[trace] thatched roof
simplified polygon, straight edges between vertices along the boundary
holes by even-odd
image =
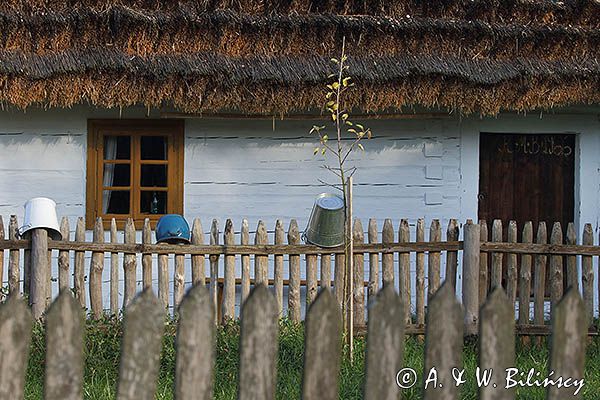
[[[466,113],[495,114],[502,110],[544,109],[575,104],[600,104],[600,0],[259,0],[131,1],[97,0],[73,1],[45,0],[7,0],[0,5],[0,101],[22,107],[33,105],[62,106],[85,103],[109,107],[142,104],[155,107],[172,106],[188,112],[231,110],[256,113],[284,113],[322,107],[324,86],[334,66],[328,60],[338,55],[342,37],[346,37],[350,73],[356,83],[350,104],[366,111],[381,111],[411,106],[444,107]]]

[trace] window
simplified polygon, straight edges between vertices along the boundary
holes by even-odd
[[[86,208],[86,223],[88,230],[92,228],[97,217],[102,217],[107,228],[110,224],[110,220],[114,217],[121,229],[128,217],[133,217],[137,228],[141,228],[144,219],[148,218],[155,223],[162,214],[183,213],[183,121],[161,120],[90,120],[88,124],[87,195]]]

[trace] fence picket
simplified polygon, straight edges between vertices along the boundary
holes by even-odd
[[[116,315],[119,309],[118,304],[119,273],[119,255],[115,252],[111,252],[110,271],[110,308],[111,314]],[[118,238],[117,226],[115,218],[111,218],[110,237],[110,243],[118,243]]]
[[[416,255],[416,316],[417,324],[425,324],[425,270],[424,261],[425,257],[424,252],[417,252]],[[416,230],[416,242],[424,242],[425,233],[425,224],[423,219],[419,218],[417,221]]]
[[[229,320],[235,318],[235,255],[226,255],[224,258],[224,293],[223,316],[223,321]],[[233,223],[231,219],[227,219],[224,232],[224,245],[235,245],[235,240]]]
[[[306,311],[308,308],[316,298],[318,290],[317,289],[317,255],[305,255],[306,265]]]
[[[480,226],[475,224],[469,218],[464,227],[464,240],[463,271],[462,288],[463,306],[465,307],[464,322],[466,334],[471,335],[476,334],[477,330],[478,312],[480,302],[478,298],[478,280],[481,254],[480,251]],[[449,284],[448,280],[445,284]]]
[[[353,258],[354,258],[353,267],[354,268],[352,288],[354,305],[353,309],[354,321],[355,326],[360,327],[365,325],[365,314],[364,291],[364,254],[362,253],[355,252]],[[362,224],[360,219],[354,219],[353,236],[354,243],[359,244],[364,243],[364,233]],[[392,255],[392,276],[393,274],[393,253]],[[382,258],[390,257],[385,255]],[[393,279],[391,282],[393,286]]]
[[[275,295],[278,307],[278,314],[282,317],[283,307],[283,289],[284,259],[283,255],[274,255],[274,287]],[[274,241],[276,245],[283,245],[285,241],[285,234],[282,221],[278,219],[276,222],[275,228]]]
[[[241,302],[243,303],[247,298],[250,292],[250,255],[242,255],[241,258],[242,275],[241,282]],[[249,230],[248,221],[245,219],[242,220],[242,225],[240,241],[241,245],[249,245]]]
[[[278,346],[278,329],[277,305],[274,297],[263,283],[253,289],[242,309],[240,347],[238,400],[271,400],[275,398],[277,352]]]
[[[368,301],[375,298],[379,290],[379,253],[369,253],[369,272],[368,295]],[[378,243],[378,234],[377,223],[376,219],[369,219],[368,232],[368,242],[371,244]]]
[[[488,264],[489,257],[488,253],[482,252],[480,255],[479,278],[479,304],[480,306],[484,304],[486,300],[487,296],[489,283],[488,276],[489,265]],[[487,220],[479,220],[478,224],[480,227],[480,243],[488,242],[489,237],[488,233]]]
[[[104,252],[93,252],[92,255],[89,273],[89,286],[90,304],[93,317],[99,319],[103,313],[102,294],[102,274],[104,267]],[[104,243],[104,231],[102,218],[98,217],[95,223],[93,233],[93,241],[96,243]]]
[[[365,387],[364,398],[370,400],[398,399],[400,395],[400,388],[381,377],[395,376],[402,369],[404,350],[405,313],[402,298],[397,295],[393,286],[388,284],[377,296],[370,306],[368,325],[368,337],[366,355]]]
[[[123,260],[124,278],[124,297],[123,301],[124,309],[132,301],[135,296],[136,290],[136,255],[126,253]],[[128,244],[135,244],[135,226],[132,218],[128,218],[125,226],[124,237],[124,242]]]
[[[191,255],[192,279],[192,285],[195,286],[199,284],[206,285],[205,256],[203,255]],[[204,245],[204,235],[200,218],[195,218],[193,222],[191,236],[191,243],[195,245]]]
[[[553,310],[555,306],[563,296],[563,256],[553,255],[550,258],[550,266],[551,304]],[[553,226],[550,240],[551,244],[562,244],[563,240],[563,235],[560,223],[556,221]]]
[[[289,255],[289,281],[288,304],[288,317],[294,322],[299,322],[301,318],[300,303],[300,255]],[[296,220],[292,219],[289,224],[287,239],[288,237],[288,244],[295,245],[300,242],[300,236],[298,226]]]
[[[215,324],[217,324],[219,320],[219,312],[218,289],[218,265],[219,255],[209,255],[210,269],[210,274],[209,291],[211,300],[214,308],[214,312]],[[218,221],[215,219],[212,220],[210,235],[210,245],[219,245],[219,234]]]
[[[323,289],[328,288],[326,289],[331,289],[331,255],[326,253],[327,254],[321,254],[320,277],[320,288]]]
[[[130,300],[129,304],[125,310],[118,383],[117,388],[117,399],[122,400],[154,399],[160,362],[160,356],[164,323],[163,306],[148,288],[135,298]]]
[[[341,347],[341,315],[334,296],[329,289],[323,289],[319,294],[308,310],[306,320],[304,367],[302,385],[302,398],[308,400],[314,399],[323,400],[338,400]]]
[[[61,250],[58,257],[59,289],[59,293],[70,292],[70,287],[69,278],[70,274],[69,251],[67,250]],[[62,241],[70,241],[70,236],[69,221],[67,216],[61,218],[60,230],[62,237]],[[0,260],[0,275],[1,273],[1,262]],[[0,258],[2,258],[1,251],[0,253]],[[1,224],[1,218],[0,220],[0,226]],[[2,239],[1,235],[0,239]]]
[[[441,252],[434,252],[430,251],[428,254],[428,300],[440,288],[440,262]],[[431,221],[429,240],[431,242],[441,242],[441,226],[438,218]]]
[[[534,260],[534,324],[539,325],[544,324],[544,312],[545,290],[545,281],[547,257],[544,255],[536,255]],[[537,244],[545,244],[547,241],[547,231],[545,222],[539,222],[536,240]]]
[[[579,284],[577,266],[577,256],[574,255],[566,257],[567,271],[567,288],[574,287],[579,291]],[[577,236],[574,224],[573,222],[569,222],[567,228],[567,236],[566,243],[572,245],[577,245]]]
[[[446,267],[445,280],[449,281],[456,292],[457,277],[458,261],[458,251],[446,251]],[[459,228],[458,223],[456,219],[450,219],[448,224],[447,233],[446,237],[447,241],[459,241]]]
[[[399,274],[400,294],[404,307],[406,324],[411,324],[411,286],[410,263],[410,253],[399,253]],[[399,243],[405,243],[410,242],[410,231],[409,224],[407,219],[401,219],[399,227],[398,238]]]
[[[394,253],[384,252],[382,255],[382,280],[383,286],[390,285],[394,286]],[[382,244],[390,244],[394,242],[394,230],[393,225],[391,219],[385,219],[382,232]]]
[[[582,380],[584,375],[586,337],[588,325],[585,314],[585,307],[577,289],[571,287],[561,301],[557,303],[554,309],[552,319],[552,335],[548,371],[554,371],[553,378],[561,377]],[[581,399],[582,392],[575,395],[573,387],[564,387],[560,388],[556,385],[550,385],[547,391],[547,400],[572,399]]]
[[[152,255],[148,253],[142,253],[142,275],[143,289],[152,288]],[[142,244],[152,244],[152,235],[149,218],[145,218],[142,231]]]
[[[452,375],[453,368],[462,365],[463,329],[463,312],[461,306],[456,300],[455,294],[450,285],[444,284],[430,300],[427,315],[425,347],[425,357],[424,382],[426,382],[433,368],[437,372],[438,384],[442,381],[443,385],[433,385],[431,381],[424,391],[424,400],[458,400],[458,387],[448,382],[454,382]]]
[[[49,282],[46,281],[47,271],[50,267],[48,264],[48,232],[44,229],[37,229],[31,230],[31,263],[32,267],[31,272],[31,292],[29,298],[29,302],[31,306],[33,318],[36,320],[40,319],[46,309],[46,297],[47,289],[46,287]]]
[[[169,258],[168,254],[158,254],[158,289],[159,299],[165,309],[169,307],[169,281],[168,268]]]
[[[267,274],[268,270],[268,256],[261,256],[255,255],[255,272],[254,276],[255,280],[255,285],[263,284],[268,287],[268,278]],[[266,229],[264,223],[261,219],[258,223],[257,229],[255,235],[255,245],[264,245],[268,244],[268,237]]]
[[[73,285],[75,297],[79,302],[82,308],[86,308],[85,283],[84,269],[85,253],[84,251],[76,251],[74,257],[74,283]],[[75,236],[75,241],[81,243],[85,242],[85,222],[83,217],[79,217],[77,221]]]
[[[491,289],[493,290],[496,287],[502,287],[503,267],[503,253],[493,252],[492,255]],[[503,231],[502,221],[498,219],[493,221],[492,230],[492,242],[502,242]]]
[[[531,276],[532,256],[524,253],[521,257],[521,264],[519,284],[519,324],[529,324],[530,318],[530,308],[531,286]],[[522,234],[522,243],[533,243],[533,229],[531,221],[527,221],[524,226]]]
[[[203,283],[198,283],[185,296],[179,308],[179,322],[176,341],[175,398],[179,400],[204,399],[208,400],[213,398],[213,389],[215,350],[215,341],[214,308],[211,303],[210,294]]]
[[[0,281],[3,280],[4,266],[4,251],[2,248],[0,251]],[[5,235],[4,224],[3,219],[1,214],[0,217],[0,241],[5,240]],[[0,299],[2,298],[1,296]]]
[[[582,256],[582,285],[584,302],[586,307],[586,314],[589,326],[593,323],[594,303],[594,290],[593,286],[594,282],[593,263],[593,258],[590,256]],[[593,245],[594,243],[592,224],[587,223],[584,227],[583,236],[583,245]]]
[[[17,248],[16,250],[9,250],[8,280],[9,292],[11,294],[16,293],[20,293],[20,252]],[[16,240],[18,237],[18,223],[16,215],[11,215],[9,223],[9,240]]]
[[[0,354],[2,357],[2,362],[0,362],[0,400],[10,400],[23,398],[29,348],[31,338],[32,320],[30,311],[25,301],[21,298],[19,294],[15,293],[10,295],[6,301],[0,305],[0,333]]]
[[[68,291],[63,291],[49,308],[46,318],[46,349],[44,395],[44,399],[51,400],[78,400],[83,398],[83,374],[84,370],[83,341],[83,334],[85,323],[83,312],[78,302]]]
[[[479,391],[479,400],[511,400],[515,398],[515,388],[505,388],[505,382],[501,380],[499,372],[515,367],[515,333],[514,304],[505,294],[502,288],[497,287],[492,291],[480,312],[479,366],[481,370],[493,372],[491,384],[480,386]]]
[[[506,254],[506,294],[513,307],[515,303],[517,290],[517,255],[513,253]],[[516,221],[512,220],[509,223],[507,231],[507,241],[510,243],[517,243],[517,225]]]
[[[182,254],[174,254],[174,261],[173,298],[174,296],[173,306],[175,311],[177,310],[182,300],[185,293],[185,286],[184,288],[185,280],[185,256]]]

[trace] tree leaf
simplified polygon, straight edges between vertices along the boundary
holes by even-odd
[[[314,149],[313,155],[315,155],[319,152],[320,148],[318,148],[318,147]]]
[[[364,149],[363,145],[359,143],[358,145],[359,149],[362,149],[360,150],[364,151]]]

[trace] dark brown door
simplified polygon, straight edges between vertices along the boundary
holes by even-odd
[[[501,219],[505,228],[510,220],[517,221],[520,240],[523,223],[532,220],[535,234],[538,222],[545,220],[549,237],[554,221],[560,222],[564,232],[568,223],[573,221],[574,213],[574,179],[575,135],[567,134],[534,135],[481,133],[480,146],[479,218],[487,220],[489,225],[495,219]]]

